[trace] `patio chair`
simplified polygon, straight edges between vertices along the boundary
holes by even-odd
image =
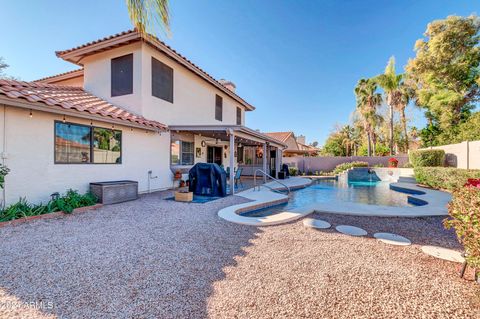
[[[243,169],[244,168],[238,168],[236,172],[235,171],[234,180],[235,185],[238,189],[238,184],[240,184],[243,189],[244,186],[241,180],[241,176]]]

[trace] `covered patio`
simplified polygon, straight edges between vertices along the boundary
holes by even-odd
[[[240,125],[190,125],[186,126],[170,126],[171,136],[171,169],[185,172],[198,162],[215,163],[223,167],[229,174],[230,195],[235,193],[235,172],[240,169],[243,175],[253,176],[255,172],[265,181],[268,177],[258,170],[277,178],[281,167],[283,151],[287,146],[277,140],[259,132]]]

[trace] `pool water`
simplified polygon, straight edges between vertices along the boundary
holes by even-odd
[[[264,209],[242,213],[242,216],[258,217],[271,215],[276,213],[310,205],[313,203],[330,202],[338,202],[340,206],[342,202],[352,202],[371,205],[394,206],[400,207],[403,206],[413,206],[408,201],[408,195],[400,192],[394,191],[389,188],[389,182],[363,181],[358,181],[346,183],[333,180],[317,180],[310,186],[290,193],[290,198],[288,203]]]

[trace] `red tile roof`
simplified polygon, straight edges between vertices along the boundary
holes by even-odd
[[[272,132],[262,133],[269,136],[277,140],[282,142],[286,142],[288,139],[293,133],[293,132],[289,131],[291,132]]]
[[[83,57],[100,52],[118,47],[122,45],[126,45],[134,42],[143,41],[151,46],[155,49],[165,54],[186,67],[191,71],[204,79],[244,106],[248,110],[254,110],[254,107],[213,77],[191,61],[160,40],[156,37],[152,35],[144,36],[135,30],[129,30],[84,44],[67,50],[60,51],[56,51],[56,55],[61,58],[70,62],[80,65],[82,65],[80,61]],[[78,56],[75,54],[77,50]]]
[[[141,116],[132,113],[124,109],[114,105],[106,101],[87,92],[82,88],[78,87],[55,85],[42,83],[17,81],[0,79],[0,97],[3,96],[13,100],[18,99],[22,99],[33,103],[37,102],[44,103],[46,107],[45,111],[48,111],[48,106],[55,107],[60,107],[67,110],[73,110],[111,118],[111,119],[129,122],[149,128],[158,129],[163,131],[167,130],[167,126],[156,121],[148,120]]]
[[[74,70],[70,71],[69,71],[54,75],[46,77],[33,81],[34,82],[42,82],[49,83],[53,82],[57,80],[63,80],[67,78],[71,78],[76,77],[83,76],[83,68],[82,68]]]

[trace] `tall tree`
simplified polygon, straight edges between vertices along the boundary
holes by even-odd
[[[450,16],[443,20],[434,21],[428,25],[423,39],[419,39],[415,45],[416,57],[409,60],[406,70],[408,83],[416,90],[417,102],[424,110],[430,125],[421,134],[423,143],[427,145],[433,145],[441,143],[447,143],[454,138],[458,130],[458,125],[466,120],[475,104],[480,98],[480,51],[479,42],[480,20],[477,16],[473,15],[468,17]]]
[[[10,66],[5,62],[3,57],[0,57],[0,78],[4,78],[6,75],[5,76],[5,72],[4,70]]]
[[[394,133],[394,109],[401,109],[402,99],[402,92],[401,90],[403,74],[396,74],[395,65],[395,58],[392,56],[389,61],[383,74],[379,75],[375,78],[376,81],[384,91],[385,93],[387,105],[389,106],[389,141],[390,155],[393,155]]]
[[[155,33],[155,26],[160,25],[164,31],[169,32],[170,19],[169,10],[169,0],[126,0],[127,7],[131,22],[140,33],[146,35]]]
[[[400,86],[401,97],[400,101],[401,102],[396,105],[396,110],[400,113],[400,117],[403,133],[403,134],[405,141],[405,152],[408,152],[409,148],[409,138],[407,128],[407,121],[405,111],[406,107],[415,96],[414,90],[413,90],[404,84],[402,83],[401,88]]]
[[[340,132],[340,133],[342,137],[342,144],[345,148],[345,155],[347,156],[351,156],[352,154],[352,147],[354,143],[354,128],[349,125],[344,125],[346,126],[343,126]]]
[[[357,108],[362,116],[364,125],[365,132],[367,133],[368,145],[368,156],[372,156],[372,142],[374,148],[376,143],[376,138],[375,129],[379,122],[377,111],[377,108],[382,104],[382,98],[381,94],[377,92],[378,87],[376,81],[373,79],[360,79],[357,84],[354,90],[356,97]]]

